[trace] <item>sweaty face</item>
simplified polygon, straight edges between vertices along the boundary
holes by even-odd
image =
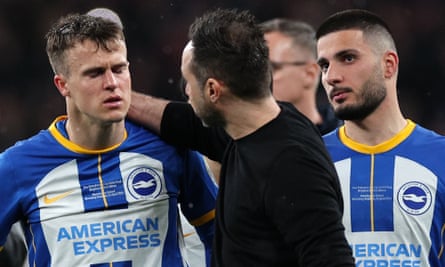
[[[386,97],[387,89],[385,86],[382,67],[380,64],[379,57],[364,40],[362,31],[357,30],[344,30],[331,33],[319,38],[317,47],[319,57],[318,62],[321,68],[322,74],[322,82],[337,117],[344,120],[361,120],[365,118],[378,108]]]
[[[122,121],[125,117],[129,108],[131,96],[131,80],[125,43],[121,41],[110,44],[111,52],[98,48],[96,44],[89,40],[87,40],[82,43],[80,43],[66,53],[66,62],[70,73],[61,76],[61,85],[59,89],[66,98],[69,116],[96,123],[110,123]]]
[[[271,32],[263,34],[269,50],[269,59],[271,63],[273,71],[273,95],[277,100],[286,101],[293,103],[298,103],[303,98],[302,93],[308,85],[305,81],[304,77],[305,73],[305,69],[310,57],[309,52],[300,47],[293,45],[291,38],[278,32]]]
[[[196,76],[192,73],[191,68],[191,64],[193,56],[193,47],[190,42],[184,49],[182,56],[181,69],[183,77],[185,81],[185,92],[188,98],[188,101],[192,106],[195,113],[202,121],[205,126],[225,126],[225,121],[222,115],[214,106],[209,100],[205,93],[205,88],[197,81]]]

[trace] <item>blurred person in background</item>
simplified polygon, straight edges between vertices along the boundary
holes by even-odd
[[[346,10],[334,14],[325,20],[317,30],[318,63],[322,73],[322,83],[337,117],[344,120],[344,125],[324,137],[325,143],[335,164],[342,188],[345,206],[343,222],[346,228],[346,235],[356,258],[357,266],[404,266],[441,267],[445,266],[444,246],[445,204],[445,137],[423,127],[404,117],[399,106],[397,90],[397,78],[399,71],[399,59],[394,39],[386,23],[376,14],[363,10]]]
[[[273,72],[273,95],[277,100],[290,102],[316,125],[322,135],[327,133],[333,130],[341,124],[341,121],[336,118],[329,104],[324,105],[317,103],[317,93],[320,77],[320,71],[317,62],[315,31],[312,26],[304,22],[281,18],[277,18],[260,23],[269,51],[269,57]]]
[[[6,243],[4,244],[3,248],[0,252],[0,267],[19,267],[28,266],[26,263],[27,248],[24,235],[23,226],[20,222],[16,222],[18,223],[13,224],[9,233],[7,237]]]

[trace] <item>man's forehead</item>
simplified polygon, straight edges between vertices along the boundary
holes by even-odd
[[[336,31],[325,35],[319,38],[317,42],[317,49],[319,53],[325,50],[332,50],[356,48],[366,44],[364,43],[363,32],[359,30],[342,30],[340,31]]]
[[[181,64],[181,71],[184,72],[185,70],[189,65],[192,58],[192,51],[194,47],[191,41],[189,41],[186,45],[183,50]]]
[[[89,59],[94,60],[102,59],[106,61],[111,59],[115,60],[117,58],[125,58],[126,60],[127,52],[125,42],[113,42],[107,47],[111,50],[106,50],[102,48],[96,43],[90,40],[86,40],[78,43],[75,46],[65,51],[67,62],[76,62],[80,60],[84,61],[88,61]]]
[[[186,45],[183,50],[182,57],[182,63],[187,60],[188,62],[191,58],[193,53],[192,52],[192,51],[194,47],[191,40]]]
[[[348,42],[352,41],[356,42],[359,41],[363,41],[364,34],[362,30],[358,29],[343,29],[345,30],[340,30],[329,33],[319,38],[317,42],[317,45],[319,45],[325,41],[325,40],[329,40],[329,42],[333,42],[336,41],[341,43],[344,42]]]

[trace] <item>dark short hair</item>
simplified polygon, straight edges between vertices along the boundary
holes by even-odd
[[[223,81],[228,87],[234,95],[246,100],[251,99],[260,98],[270,94],[269,86],[271,79],[271,75],[268,60],[268,50],[262,32],[259,27],[254,16],[248,11],[239,11],[235,9],[218,9],[208,12],[194,21],[189,29],[189,37],[193,46],[193,57],[191,65],[191,70],[201,84],[204,85],[208,78],[212,77]]]
[[[319,27],[316,33],[316,38],[317,40],[330,33],[343,30],[355,29],[363,31],[363,32],[367,38],[374,38],[378,43],[378,39],[382,38],[388,42],[392,49],[396,49],[393,37],[390,29],[384,20],[377,15],[369,11],[360,9],[350,9],[348,10],[340,11],[328,17]]]
[[[69,15],[62,17],[56,22],[52,26],[45,37],[46,41],[46,51],[51,65],[55,73],[63,73],[68,75],[68,68],[65,63],[65,52],[73,47],[78,43],[80,43],[86,40],[90,40],[96,43],[98,47],[107,51],[111,51],[110,46],[110,42],[119,41],[126,41],[121,27],[113,21],[99,17],[92,16],[84,14],[69,14]]]
[[[263,33],[278,32],[292,39],[293,44],[300,46],[306,49],[312,53],[315,58],[317,54],[316,49],[315,31],[313,27],[309,24],[305,22],[301,21],[284,18],[274,18],[260,23],[260,28],[262,29]]]

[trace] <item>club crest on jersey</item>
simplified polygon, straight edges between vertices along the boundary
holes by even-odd
[[[132,196],[136,199],[140,199],[155,198],[160,194],[162,187],[161,180],[159,174],[155,170],[145,167],[141,167],[143,168],[138,168],[130,173],[127,182],[127,186],[128,190]]]
[[[401,187],[398,192],[398,202],[401,208],[406,212],[412,215],[420,215],[426,212],[430,208],[432,201],[432,196],[431,192],[427,186],[419,182],[408,182]]]

